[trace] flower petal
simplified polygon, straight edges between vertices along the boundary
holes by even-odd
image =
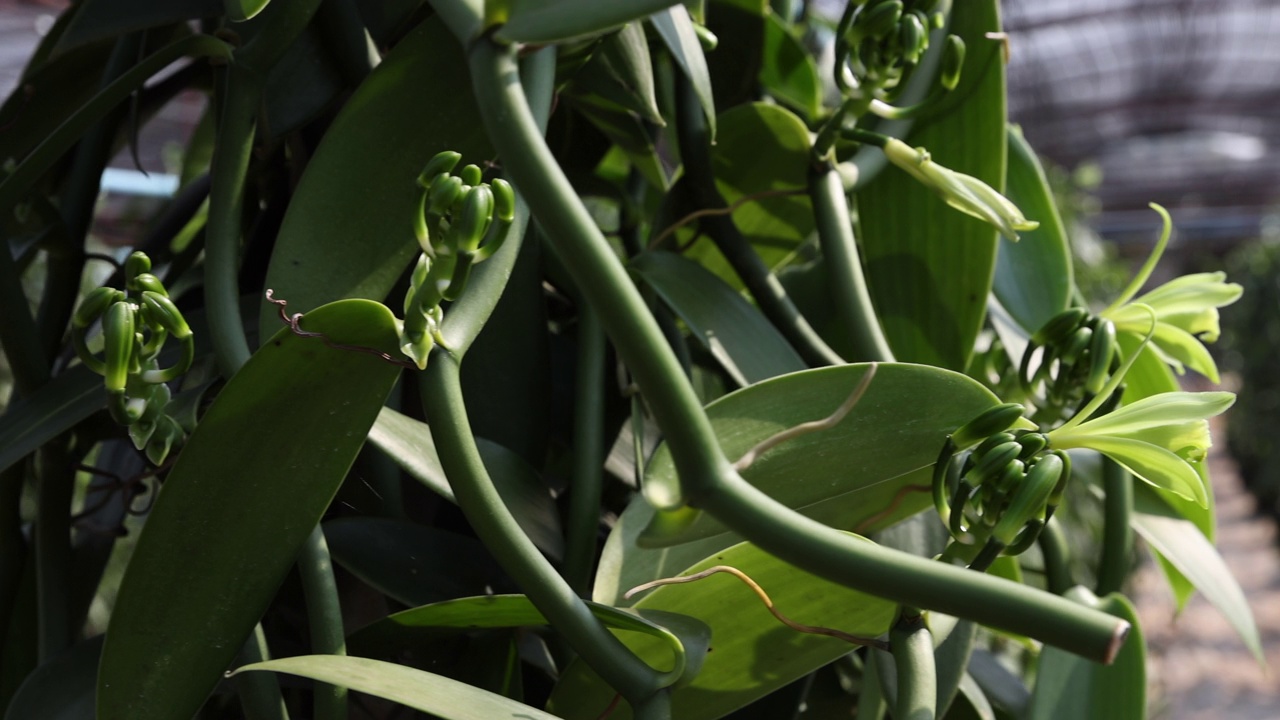
[[[1163,319],[1168,315],[1176,315],[1197,312],[1207,308],[1222,307],[1236,301],[1242,293],[1242,287],[1237,284],[1224,282],[1226,275],[1222,272],[1211,272],[1182,276],[1162,285],[1134,300],[1152,306],[1157,312],[1159,318]]]
[[[1083,422],[1063,435],[1071,436],[1084,435],[1096,436],[1100,435],[1133,437],[1146,430],[1166,425],[1179,425],[1193,421],[1204,420],[1222,413],[1235,402],[1235,394],[1228,392],[1185,392],[1178,391],[1157,394],[1123,406],[1106,415]],[[1050,434],[1051,441],[1055,436],[1053,430]]]
[[[1164,489],[1194,502],[1201,507],[1208,507],[1207,492],[1202,479],[1189,464],[1173,452],[1138,440],[1105,436],[1090,436],[1087,443],[1081,446],[1103,453],[1123,466],[1138,478],[1157,488]]]
[[[1220,380],[1215,361],[1202,342],[1188,331],[1160,321],[1157,326],[1152,342],[1166,357],[1166,361],[1173,360],[1170,364],[1180,373],[1183,364],[1217,384]]]

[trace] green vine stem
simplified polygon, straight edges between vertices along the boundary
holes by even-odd
[[[1095,660],[1113,660],[1129,628],[1127,622],[1013,582],[952,567],[878,546],[805,518],[777,502],[742,479],[723,454],[703,410],[640,295],[549,151],[529,112],[518,78],[514,51],[482,38],[468,48],[473,84],[489,134],[510,177],[525,196],[588,301],[596,308],[612,341],[636,379],[666,439],[681,480],[680,496],[670,500],[706,509],[732,529],[774,555],[825,578],[911,606],[929,608],[1035,638]]]
[[[580,307],[577,335],[578,350],[574,410],[574,452],[565,547],[564,574],[570,586],[585,598],[589,593],[600,523],[599,510],[603,484],[605,408],[604,400],[606,348],[604,332],[597,315],[587,303]]]
[[[345,636],[341,607],[329,549],[321,527],[317,526],[305,542],[299,556],[298,563],[303,593],[306,605],[312,653],[317,654],[346,655]],[[317,720],[347,720],[347,688],[323,683],[315,683],[313,717]]]
[[[795,306],[778,279],[764,263],[740,231],[730,214],[717,212],[699,219],[700,225],[732,267],[762,311],[812,367],[844,364],[843,359],[825,343]],[[715,185],[710,152],[710,137],[705,115],[692,84],[679,72],[674,77],[677,114],[677,134],[684,171],[684,187],[695,207],[722,210],[729,207]]]
[[[934,720],[937,714],[937,680],[932,635],[923,618],[918,612],[904,608],[901,617],[890,632],[890,651],[894,658],[897,682],[897,696],[894,703],[894,720]]]
[[[658,673],[637,657],[600,623],[577,595],[525,535],[495,489],[479,455],[471,430],[460,386],[460,359],[448,351],[436,350],[425,372],[421,386],[423,404],[440,460],[460,508],[479,537],[552,625],[602,678],[631,703],[636,718],[667,718],[670,709],[648,704],[656,697],[670,697],[658,687]],[[641,715],[641,707],[650,707],[649,714]]]
[[[13,618],[13,609],[16,603],[26,562],[28,545],[23,533],[21,509],[23,491],[24,463],[16,463],[0,473],[0,617]],[[8,636],[11,623],[7,622],[0,629],[0,647],[11,647]]]
[[[851,213],[840,176],[828,160],[810,170],[809,189],[829,282],[834,294],[837,314],[847,329],[854,346],[857,360],[891,362],[894,358],[874,310],[865,279],[855,237],[853,233]]]
[[[887,710],[887,704],[884,699],[880,676],[879,663],[886,654],[868,649],[863,661],[863,669],[859,693],[856,717],[860,720],[882,720]]]
[[[211,342],[220,372],[228,379],[247,361],[251,354],[240,313],[240,293],[238,279],[245,180],[251,158],[259,102],[265,78],[243,66],[233,64],[227,68],[224,82],[220,83],[219,116],[211,165],[211,182],[205,245],[204,294]]]
[[[1037,541],[1042,553],[1045,570],[1047,590],[1056,595],[1063,595],[1075,584],[1070,571],[1070,559],[1065,538],[1058,523],[1050,522],[1042,529]]]
[[[1103,457],[1102,476],[1105,496],[1101,556],[1095,594],[1102,597],[1114,592],[1120,592],[1130,570],[1132,557],[1133,533],[1130,523],[1133,505],[1133,480],[1127,471],[1115,461]]]
[[[241,673],[234,676],[231,680],[240,699],[243,711],[247,720],[290,720],[279,685],[276,673]],[[235,665],[237,667],[269,660],[270,655],[264,631],[259,622],[247,639],[238,656]]]
[[[66,451],[71,438],[63,434],[36,453],[38,485],[37,502],[37,516],[34,533],[38,608],[38,654],[41,665],[76,642],[76,631],[72,626],[70,603],[71,589],[71,512],[74,490],[74,472]]]

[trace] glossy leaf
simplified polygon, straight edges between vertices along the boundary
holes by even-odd
[[[240,22],[254,18],[259,13],[269,5],[270,0],[223,0],[223,5],[227,18],[234,22]]]
[[[931,470],[947,434],[999,401],[988,390],[967,377],[938,368],[903,364],[881,364],[860,401],[837,426],[792,439],[766,452],[742,473],[744,478],[784,504],[820,522],[861,533],[873,532],[930,505]],[[858,385],[869,365],[847,365],[795,373],[761,382],[717,400],[706,411],[726,456],[734,461],[767,437],[798,424],[827,418]],[[676,474],[667,448],[661,445],[647,467],[644,489],[646,498],[660,508],[678,493]],[[672,545],[726,532],[723,524],[704,514],[676,533],[647,533],[643,541],[661,545]]]
[[[557,559],[563,552],[563,535],[556,506],[547,489],[533,468],[521,458],[502,446],[478,437],[477,446],[496,488],[508,507],[521,509],[514,514],[520,526],[540,549]],[[436,452],[429,425],[388,408],[383,407],[369,432],[369,440],[383,451],[411,476],[433,491],[452,502],[456,502]]]
[[[1188,580],[1221,612],[1259,662],[1263,662],[1260,637],[1247,598],[1216,549],[1195,524],[1182,517],[1152,491],[1142,484],[1135,486],[1132,526],[1143,538],[1153,548]]]
[[[0,470],[7,469],[49,441],[86,419],[96,411],[105,407],[106,399],[101,377],[82,366],[77,366],[55,378],[28,397],[11,404],[0,418]]]
[[[653,252],[640,255],[629,263],[629,269],[655,290],[688,326],[693,336],[704,345],[737,383],[744,386],[779,375],[806,369],[806,364],[764,316],[724,282],[698,264],[673,253]]]
[[[888,168],[856,196],[869,287],[876,311],[895,355],[900,361],[928,363],[957,370],[965,368],[983,322],[995,259],[997,235],[995,228],[951,208],[931,190],[897,168]],[[1000,31],[998,3],[994,0],[966,3],[965,12],[954,13],[949,31],[961,37],[969,49],[960,85],[938,104],[939,113],[917,121],[908,139],[909,145],[926,147],[937,164],[981,180],[999,192],[1004,187],[1006,143],[1005,84],[1000,42],[986,37],[987,33]]]
[[[814,231],[814,217],[806,190],[811,144],[808,128],[795,114],[779,106],[762,103],[750,103],[732,108],[721,115],[712,160],[717,187],[727,203],[738,205],[731,216],[765,264],[772,269],[785,265]],[[709,238],[701,238],[684,255],[698,261],[739,291],[743,288],[741,281]]]
[[[363,628],[352,636],[350,642],[356,646],[407,647],[439,637],[442,632],[489,628],[512,628],[547,625],[546,619],[525,595],[486,595],[458,599],[414,608],[394,614]],[[710,629],[702,622],[694,618],[660,610],[624,610],[597,603],[589,603],[590,610],[605,625],[616,630],[638,633],[655,641],[664,651],[656,660],[654,667],[671,669],[670,683],[691,679],[702,667],[711,639]]]
[[[197,711],[266,608],[296,556],[336,492],[401,369],[367,352],[330,348],[319,338],[297,336],[282,329],[229,381],[189,439],[150,514],[121,585],[104,646],[98,700],[100,720],[146,717],[189,717]],[[333,342],[395,354],[398,349],[396,322],[385,306],[367,301],[345,301],[318,308],[306,316],[308,331],[325,333]]]
[[[817,69],[810,55],[777,13],[770,11],[765,22],[764,47],[762,55],[763,63],[760,73],[760,82],[772,95],[810,118],[817,118],[821,111],[821,88]]]
[[[269,671],[290,674],[344,687],[395,702],[449,720],[492,720],[496,718],[521,718],[527,720],[555,720],[554,716],[519,702],[440,675],[383,661],[364,658],[328,655],[313,655],[278,659],[237,668],[233,674],[257,671]]]
[[[1068,307],[1073,283],[1073,267],[1067,238],[1046,177],[1037,157],[1017,126],[1010,126],[1007,133],[1008,161],[1006,195],[1026,216],[1039,222],[1039,228],[1021,232],[1021,241],[1015,243],[1003,238],[999,242],[995,274],[992,290],[1003,306],[1025,331],[1033,333],[1052,317]]]
[[[648,121],[661,126],[665,124],[656,101],[652,63],[643,25],[634,22],[605,37],[586,65],[573,75],[573,88],[583,101],[612,104],[633,112]]]
[[[5,716],[6,720],[38,719],[43,720],[78,720],[93,717],[96,679],[103,637],[100,635],[74,645],[42,665],[29,675],[10,701]]]
[[[423,22],[393,49],[358,88],[329,129],[303,175],[283,222],[268,270],[266,285],[289,303],[289,312],[304,312],[332,300],[354,297],[382,300],[419,251],[412,229],[420,190],[415,180],[429,159],[442,150],[460,151],[467,162],[481,163],[492,155],[472,98],[467,66],[459,45],[435,16]],[[258,324],[264,336],[278,328],[277,306],[262,302]]]
[[[539,44],[556,42],[600,33],[666,9],[672,4],[670,0],[612,0],[608,2],[593,0],[511,0],[509,13],[496,35],[504,41]]]
[[[129,32],[157,27],[167,24],[216,17],[223,11],[223,0],[126,0],[91,0],[81,3],[76,13],[59,42],[56,54],[95,41],[114,38]]]
[[[1136,611],[1130,602],[1121,594],[1112,594],[1098,602],[1098,608],[1131,623],[1131,632],[1112,665],[1102,665],[1049,646],[1044,647],[1037,662],[1036,683],[1032,696],[1028,720],[1132,720],[1146,717],[1146,649]]]
[[[511,583],[480,542],[471,537],[402,520],[370,517],[353,517],[327,521],[323,526],[331,555],[336,562],[361,580],[400,603],[412,606],[485,592],[486,588],[508,587]]]
[[[854,647],[841,639],[796,632],[780,623],[740,579],[721,573],[687,584],[661,586],[646,593],[635,602],[636,610],[663,610],[697,618],[710,625],[713,644],[700,672],[691,684],[674,689],[672,696],[674,719],[711,720],[749,703],[847,653]],[[696,563],[680,574],[691,574],[718,565],[734,566],[760,585],[783,614],[798,623],[830,627],[855,635],[874,637],[888,630],[897,611],[894,604],[829,582],[799,570],[747,543],[741,543]],[[547,707],[568,720],[597,718],[610,702],[614,693],[580,659],[566,667]],[[651,639],[635,635],[622,639],[644,657],[655,651]],[[610,717],[623,720],[630,717],[629,708],[620,705]]]
[[[681,4],[674,4],[664,10],[655,13],[648,19],[671,53],[676,64],[690,82],[707,118],[710,139],[714,142],[716,138],[716,112],[706,59],[687,9]]]

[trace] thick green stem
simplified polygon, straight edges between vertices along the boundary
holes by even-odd
[[[864,661],[856,717],[860,720],[882,720],[887,709],[881,684],[879,668],[879,663],[884,654],[868,648]]]
[[[716,214],[701,219],[701,226],[733,268],[762,311],[811,366],[842,365],[845,361],[825,343],[795,306],[779,281],[751,246],[728,214]],[[691,83],[678,72],[675,77],[677,105],[677,128],[684,175],[684,187],[695,207],[722,210],[729,207],[716,188],[710,153],[710,135],[703,110]]]
[[[571,587],[585,598],[589,592],[600,524],[600,503],[603,485],[605,405],[604,401],[606,345],[604,333],[598,317],[588,304],[580,308],[577,338],[578,345],[574,415],[574,455],[566,538],[564,574]]]
[[[1096,660],[1112,660],[1128,630],[1128,623],[1018,584],[883,548],[798,515],[741,479],[724,455],[695,394],[638,292],[546,146],[530,114],[517,77],[513,51],[482,39],[470,47],[471,76],[486,125],[505,169],[526,198],[587,300],[596,308],[611,339],[638,382],[667,441],[681,481],[680,495],[664,498],[674,508],[686,503],[705,508],[728,526],[776,556],[830,580],[912,606],[934,609],[1035,638]]]
[[[1041,549],[1045,571],[1046,588],[1056,595],[1063,595],[1075,584],[1070,571],[1070,560],[1066,542],[1059,524],[1051,521],[1042,530],[1036,542]]]
[[[298,560],[298,564],[307,611],[312,653],[346,656],[345,637],[341,607],[330,555],[322,529],[316,526],[302,548]],[[347,689],[343,686],[316,683],[314,693],[314,708],[313,717],[317,720],[345,720],[347,716]]]
[[[240,292],[238,280],[245,181],[252,153],[258,109],[264,78],[241,66],[233,65],[227,69],[211,169],[211,185],[205,247],[205,274],[204,293],[211,341],[220,371],[228,379],[247,361],[251,354],[240,313]]]
[[[1133,507],[1133,479],[1125,469],[1114,461],[1104,457],[1102,476],[1105,496],[1104,503],[1104,519],[1101,556],[1095,593],[1101,597],[1121,590],[1130,570],[1132,557],[1133,533],[1130,523]]]
[[[446,352],[435,351],[421,382],[423,404],[442,465],[459,505],[476,533],[551,624],[605,681],[633,705],[648,703],[658,690],[658,673],[643,662],[603,626],[523,532],[497,492],[483,464],[472,435],[461,390],[458,358]],[[662,717],[660,712],[649,717]]]
[[[828,161],[820,166],[812,169],[809,178],[809,193],[814,209],[817,230],[825,261],[829,284],[834,296],[837,314],[845,326],[853,343],[857,361],[892,362],[894,358],[874,310],[865,279],[855,237],[853,233],[851,213],[840,177]]]
[[[74,488],[74,473],[66,453],[69,437],[62,436],[43,446],[37,454],[38,481],[37,516],[35,528],[35,548],[39,610],[39,656],[41,665],[69,647],[75,640],[75,630],[72,626],[70,605],[71,583],[71,510]]]
[[[897,681],[897,695],[894,705],[894,720],[932,720],[936,717],[937,681],[932,636],[920,613],[904,609],[902,616],[890,633],[890,650],[894,658]]]
[[[247,720],[288,720],[289,716],[278,683],[278,675],[274,673],[249,672],[236,674],[231,680],[240,699],[243,711]],[[269,650],[261,624],[257,624],[239,654],[235,666],[239,667],[271,659]]]

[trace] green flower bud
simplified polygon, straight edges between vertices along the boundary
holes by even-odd
[[[440,174],[451,172],[461,159],[461,154],[454,151],[442,151],[431,159],[417,179],[418,184],[425,189],[430,187]]]
[[[135,307],[127,301],[119,301],[110,306],[103,315],[102,322],[105,343],[104,360],[104,383],[108,393],[123,393],[126,387],[130,370],[135,343]]]
[[[954,90],[960,80],[965,57],[966,47],[964,41],[956,35],[948,35],[945,41],[939,73],[939,82],[947,91]]]
[[[895,29],[903,15],[904,7],[900,0],[887,0],[870,7],[864,8],[858,15],[854,22],[854,28],[860,35],[878,40],[882,39]]]
[[[955,431],[951,437],[957,447],[963,449],[1014,426],[1022,416],[1024,411],[1023,406],[1015,403],[1006,403],[987,410]]]
[[[465,186],[475,187],[481,185],[483,176],[482,169],[472,163],[463,168],[459,175]]]
[[[98,320],[107,309],[116,302],[124,300],[125,294],[117,289],[108,287],[100,287],[88,292],[73,316],[72,323],[74,328],[85,329]]]
[[[927,46],[928,36],[925,23],[918,14],[911,12],[903,15],[898,24],[899,40],[903,59],[910,64],[917,63]]]
[[[166,295],[147,290],[142,293],[142,302],[141,309],[143,317],[149,324],[162,328],[175,338],[180,340],[191,336],[192,332],[181,312],[170,298]]]
[[[1062,460],[1055,453],[1041,457],[1027,472],[1025,478],[1015,491],[1008,507],[1004,511],[992,532],[992,537],[1004,546],[1012,545],[1018,534],[1027,523],[1040,518],[1045,511],[1048,502],[1062,474],[1063,468]]]

